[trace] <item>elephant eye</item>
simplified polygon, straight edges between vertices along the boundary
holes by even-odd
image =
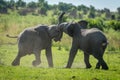
[[[56,30],[56,32],[60,32],[60,30]]]

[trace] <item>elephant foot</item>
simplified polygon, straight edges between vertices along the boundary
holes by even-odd
[[[103,71],[104,70],[108,70],[109,69],[108,66],[102,66]]]
[[[65,68],[72,68],[70,66],[66,66]]]
[[[42,62],[34,60],[32,63],[32,65],[36,67],[37,66]]]
[[[100,69],[100,67],[95,67],[95,69]]]
[[[106,62],[102,63],[102,69],[107,70],[109,69],[106,63],[104,63]]]
[[[67,68],[71,68],[69,67],[64,67]]]
[[[101,64],[100,64],[99,60],[98,63],[96,65],[95,69],[100,69]]]
[[[100,69],[100,65],[96,65],[95,69]]]
[[[53,65],[49,65],[50,68],[53,68]]]
[[[92,67],[93,66],[90,65],[86,66],[86,69],[88,69]]]
[[[13,61],[12,64],[12,66],[17,66],[21,63],[17,61]]]

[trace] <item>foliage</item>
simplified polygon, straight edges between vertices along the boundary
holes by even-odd
[[[119,32],[120,28],[120,21],[114,20],[105,21],[105,20],[98,18],[94,19],[86,19],[88,22],[89,23],[88,28],[94,28],[92,27],[97,28],[99,28],[101,30],[107,29],[111,29],[112,27],[112,29],[117,31],[118,30]]]
[[[7,13],[7,4],[5,0],[0,0],[0,13]]]
[[[14,0],[9,0],[11,1],[7,2],[8,8],[12,10],[14,10],[16,6],[16,4]]]
[[[105,8],[100,10],[96,9],[95,8],[94,6],[90,5],[90,7],[88,7],[84,5],[80,5],[76,6],[71,3],[58,2],[60,3],[58,4],[56,4],[52,5],[48,4],[48,2],[44,0],[38,0],[38,2],[33,2],[35,1],[29,2],[27,3],[22,0],[19,0],[15,2],[14,0],[7,1],[3,0],[0,0],[0,13],[9,13],[8,10],[9,9],[13,10],[17,10],[17,12],[21,14],[21,12],[26,15],[29,13],[32,13],[30,12],[26,12],[26,14],[24,10],[27,10],[27,8],[34,9],[33,14],[34,14],[38,15],[39,14],[43,15],[47,15],[48,10],[57,11],[57,10],[62,11],[68,12],[73,14],[69,16],[76,18],[78,17],[79,18],[77,15],[88,16],[86,17],[91,18],[102,17],[100,16],[104,15],[104,19],[109,20],[113,19],[113,15],[114,15],[114,19],[116,20],[119,19],[119,16],[118,16],[120,12],[119,7],[118,7],[116,12],[111,12],[109,9]],[[84,17],[80,17],[83,19],[84,19]],[[36,11],[38,11],[37,14],[36,13]],[[74,15],[73,13],[74,11]],[[99,15],[96,15],[97,14]]]
[[[46,8],[42,6],[38,13],[42,15],[47,15],[46,12],[47,14],[47,9]]]
[[[111,28],[115,30],[120,30],[120,21],[112,20],[108,21],[106,21],[106,28],[109,28],[107,29]]]
[[[104,7],[105,15],[106,19],[107,19],[111,18],[111,14],[109,9],[105,8]]]
[[[88,23],[89,23],[88,28],[100,28],[98,29],[102,30],[104,29],[104,25],[103,20],[99,19],[87,19]]]
[[[118,11],[119,16],[120,14],[120,7],[118,7],[117,9]]]
[[[16,6],[17,8],[22,7],[26,7],[26,2],[23,1],[23,0],[19,0],[16,2]]]
[[[110,30],[106,29],[104,30],[106,34],[105,35],[107,36],[109,44],[108,45],[108,49],[107,47],[108,51],[114,51],[119,52],[120,48],[120,44],[119,46],[120,42],[120,35],[119,37],[120,32],[118,31],[112,30],[114,29],[108,29]]]
[[[29,2],[27,6],[29,8],[37,8],[37,4],[36,3],[32,1],[33,2]]]
[[[64,2],[59,2],[58,7],[59,10],[62,11],[68,11],[74,7],[76,7],[71,4],[63,3]]]
[[[88,16],[88,18],[95,18],[95,13],[91,11],[90,12]]]

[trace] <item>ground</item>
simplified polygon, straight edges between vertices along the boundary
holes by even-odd
[[[95,58],[91,56],[90,59],[91,65],[92,63],[92,68],[90,69],[85,69],[85,65],[83,59],[83,54],[80,50],[75,58],[74,62],[71,69],[68,69],[64,68],[67,63],[68,58],[69,50],[65,50],[63,47],[61,50],[58,50],[58,47],[52,47],[53,54],[54,68],[48,68],[48,66],[46,58],[44,51],[42,51],[42,57],[41,55],[42,60],[42,64],[37,67],[33,67],[32,64],[33,59],[34,61],[34,55],[28,55],[22,58],[21,59],[21,65],[19,66],[11,66],[11,63],[17,54],[17,45],[8,45],[8,44],[0,46],[0,80],[119,80],[120,78],[120,63],[119,65],[120,59],[120,53],[112,53],[108,51],[105,52],[104,58],[108,65],[110,69],[108,70],[101,70],[94,69],[95,67],[96,62],[97,62]]]

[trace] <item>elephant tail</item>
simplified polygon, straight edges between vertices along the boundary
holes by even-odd
[[[107,41],[103,41],[102,44],[102,46],[105,46],[109,44],[109,42]]]
[[[7,33],[6,37],[13,38],[18,38],[18,36],[11,36],[8,34]]]

